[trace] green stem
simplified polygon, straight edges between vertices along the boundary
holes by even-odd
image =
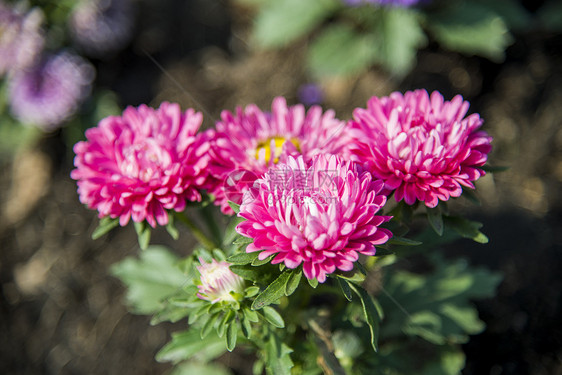
[[[213,250],[218,246],[209,238],[193,223],[191,219],[183,213],[176,213],[176,217],[184,224],[188,227],[194,236],[202,246],[209,250]]]
[[[213,212],[214,206],[210,204],[201,207],[199,211],[204,221],[212,236],[217,239],[216,243],[222,244],[223,240],[221,231],[215,219]]]

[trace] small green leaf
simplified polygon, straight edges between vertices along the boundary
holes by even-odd
[[[336,271],[335,274],[338,277],[348,281],[354,283],[358,284],[364,281],[366,276],[364,270],[360,270],[361,265],[357,262],[356,262],[353,270],[351,271]]]
[[[285,286],[285,296],[289,296],[294,293],[300,283],[302,275],[302,271],[301,270],[297,268],[297,269],[290,270],[290,276],[288,281]]]
[[[213,363],[202,363],[194,361],[188,361],[180,364],[174,367],[171,373],[166,373],[169,375],[195,375],[233,375],[224,365]]]
[[[145,221],[139,223],[135,222],[134,221],[134,226],[137,234],[138,240],[139,245],[142,250],[146,250],[148,248],[150,241],[151,235],[151,231],[150,227]]]
[[[330,15],[339,5],[337,0],[317,0],[313,1],[291,0],[286,0],[282,1],[270,1],[263,6],[257,16],[254,31],[256,40],[261,47],[278,47],[283,46],[289,43],[310,31],[324,19]]]
[[[118,278],[128,287],[126,298],[128,303],[131,307],[133,312],[140,314],[153,314],[161,310],[166,305],[162,302],[167,298],[173,295],[191,280],[176,266],[178,258],[166,248],[162,246],[151,246],[140,254],[140,259],[133,257],[128,257],[111,267],[111,273]]]
[[[255,286],[249,286],[251,287],[247,287],[245,291],[245,296],[246,298],[250,298],[255,296],[259,293],[260,289],[259,287]]]
[[[319,283],[317,279],[316,278],[312,279],[308,279],[307,277],[307,280],[309,284],[312,288],[317,288],[317,287]]]
[[[489,242],[488,237],[479,230],[482,226],[482,224],[478,222],[472,221],[462,218],[458,217],[444,216],[445,224],[454,230],[458,233],[463,237],[471,239],[476,242],[484,244]]]
[[[167,231],[174,240],[178,240],[179,236],[179,232],[175,226],[174,223],[174,215],[168,215],[169,220],[167,226],[166,224],[166,229]]]
[[[163,322],[168,321],[173,323],[178,321],[189,315],[189,310],[183,307],[179,307],[172,304],[168,303],[164,308],[151,318],[150,325],[155,325]]]
[[[397,236],[394,236],[386,243],[394,245],[409,246],[417,246],[422,244],[422,242],[415,240]],[[383,255],[383,254],[379,254],[379,251],[377,251],[376,256],[378,256]]]
[[[234,321],[229,324],[227,329],[226,332],[226,346],[228,351],[231,352],[235,349],[237,338],[238,326],[235,321]]]
[[[246,313],[243,313],[241,319],[241,324],[242,332],[245,337],[249,339],[251,338],[252,329],[250,321]]]
[[[266,320],[274,326],[278,328],[283,328],[286,326],[282,317],[275,309],[270,306],[265,306],[263,309],[263,313]]]
[[[268,263],[272,260],[275,255],[276,254],[273,254],[268,257],[262,260],[258,259],[260,258],[256,258],[251,262],[252,266],[260,266]]]
[[[195,329],[187,330],[187,331],[172,333],[172,340],[161,349],[156,355],[156,360],[160,362],[170,362],[177,363],[187,359],[190,359],[207,351],[212,352],[209,359],[210,360],[224,352],[224,343],[214,334],[201,339],[199,332]]]
[[[265,344],[265,361],[267,373],[270,375],[291,375],[291,370],[294,365],[289,354],[294,351],[284,343],[281,340],[275,333],[271,333],[269,338]]]
[[[91,236],[93,240],[96,240],[110,231],[114,228],[118,226],[119,226],[119,219],[117,218],[113,219],[108,216],[103,218],[102,218],[99,223],[97,228],[93,231],[92,236]]]
[[[381,17],[378,35],[382,36],[382,44],[379,49],[380,53],[377,55],[376,60],[381,62],[383,66],[391,72],[403,77],[414,65],[416,59],[417,49],[425,45],[427,40],[423,31],[419,23],[416,11],[410,9],[399,7],[390,7],[383,12]]]
[[[441,212],[441,210],[438,206],[434,208],[426,207],[427,217],[430,224],[434,231],[440,236],[442,236],[444,227],[443,224],[443,220]]]
[[[214,328],[219,316],[219,314],[213,314],[204,324],[201,329],[200,334],[202,339],[206,337]]]
[[[210,309],[213,306],[206,304],[205,304],[195,310],[192,310],[189,314],[188,324],[192,325],[193,324],[201,317],[208,313]]]
[[[363,309],[365,320],[369,327],[371,336],[371,344],[375,352],[379,351],[378,350],[378,346],[379,326],[380,316],[371,296],[367,292],[366,290],[361,287],[357,285],[350,284],[351,289],[358,295],[361,301]]]
[[[234,265],[244,265],[252,263],[258,257],[259,253],[260,252],[255,252],[247,253],[243,252],[245,253],[239,253],[229,256],[226,261]]]
[[[283,296],[285,295],[285,287],[292,273],[286,270],[285,272],[281,273],[278,278],[273,281],[265,290],[258,295],[252,304],[252,310],[258,310],[266,306],[279,300]]]
[[[351,289],[347,281],[346,280],[339,277],[337,277],[338,284],[343,293],[345,297],[348,301],[352,301],[352,298]]]
[[[247,308],[243,308],[245,309],[243,310],[244,314],[248,319],[251,322],[257,323],[259,321],[259,317],[256,311],[251,310]]]
[[[278,277],[279,273],[275,265],[267,264],[262,266],[256,267],[249,264],[244,265],[236,265],[230,266],[231,271],[245,279],[249,280],[261,285],[267,285],[271,282]]]
[[[359,73],[376,61],[378,50],[372,47],[376,45],[376,36],[371,33],[364,33],[356,32],[351,26],[340,23],[335,23],[328,26],[324,27],[320,34],[311,44],[308,51],[307,64],[313,74],[320,77],[329,76],[344,76]]]
[[[217,328],[217,332],[219,337],[223,337],[224,334],[227,326],[234,318],[235,314],[233,310],[227,310],[225,314],[223,316]]]
[[[233,245],[239,248],[240,248],[253,242],[253,240],[254,239],[241,236],[238,236],[234,242],[233,241]]]
[[[224,234],[223,245],[227,246],[232,244],[238,235],[236,231],[236,229],[237,225],[246,220],[240,217],[232,217],[229,222],[226,229]]]
[[[452,50],[464,53],[484,56],[496,62],[503,61],[505,48],[511,44],[513,40],[503,19],[492,9],[486,3],[462,1],[464,2],[452,2],[446,7],[439,7],[435,13],[428,12],[426,24],[439,43]]]
[[[234,212],[236,214],[238,214],[240,210],[240,205],[232,201],[228,201],[228,203],[230,207]]]

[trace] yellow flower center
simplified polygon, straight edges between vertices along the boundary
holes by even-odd
[[[277,136],[266,139],[266,140],[258,143],[255,153],[255,158],[260,161],[260,155],[264,152],[266,165],[273,159],[273,163],[278,163],[280,157],[282,152],[283,147],[287,141],[290,141],[300,153],[300,146],[298,141],[296,138],[292,138],[289,140],[283,137]]]

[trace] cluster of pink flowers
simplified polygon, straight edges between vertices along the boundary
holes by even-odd
[[[429,95],[424,89],[369,100],[366,108],[356,108],[352,121],[345,122],[337,119],[333,111],[314,106],[306,111],[303,105],[288,106],[284,98],[275,98],[270,112],[264,112],[254,105],[223,112],[214,129],[198,132],[203,117],[190,108],[183,114],[177,104],[163,103],[157,110],[144,106],[127,108],[121,117],[111,116],[86,133],[87,140],[75,145],[76,160],[72,178],[77,180],[81,202],[99,211],[99,217],[119,218],[122,226],[130,220],[165,225],[168,221],[168,210],[183,211],[188,201],[200,201],[202,190],[214,197],[214,202],[225,214],[234,214],[227,201],[241,204],[239,215],[246,220],[236,227],[239,234],[253,239],[246,252],[260,251],[260,260],[273,255],[272,263],[284,263],[289,269],[302,265],[306,277],[324,282],[327,275],[339,270],[350,271],[359,254],[375,255],[375,246],[385,243],[393,234],[381,227],[391,217],[376,214],[382,209],[390,195],[411,205],[419,201],[430,207],[461,194],[463,187],[474,188],[473,181],[484,175],[483,166],[491,149],[491,137],[480,129],[482,122],[477,113],[466,116],[469,104],[458,96],[447,102],[437,91]]]

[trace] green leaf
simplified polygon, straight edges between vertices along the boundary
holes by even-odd
[[[103,218],[99,221],[98,227],[93,231],[92,236],[91,236],[93,240],[96,240],[110,231],[114,228],[118,226],[119,226],[119,219],[117,218],[113,219],[108,216]]]
[[[307,277],[307,280],[309,284],[312,288],[317,288],[317,287],[319,283],[317,279],[316,278],[312,279],[308,279]]]
[[[263,313],[266,320],[274,326],[278,328],[283,328],[286,326],[282,317],[275,309],[270,306],[265,306],[263,309]]]
[[[237,236],[239,237],[233,242],[233,245],[239,248],[240,248],[253,242],[253,238],[249,238],[241,236]]]
[[[174,240],[178,240],[179,238],[179,232],[175,226],[174,223],[174,215],[168,215],[168,219],[169,219],[167,226],[166,224],[166,229],[167,231]]]
[[[409,246],[417,246],[422,244],[422,242],[415,240],[397,236],[394,236],[386,243],[394,245]],[[386,254],[380,254],[377,250],[376,256],[384,255],[388,255]]]
[[[358,284],[364,281],[366,276],[366,273],[362,270],[360,269],[361,265],[357,262],[356,262],[352,271],[341,271],[337,270],[335,273],[336,276],[347,281]]]
[[[245,337],[249,339],[251,338],[252,330],[251,323],[246,313],[244,313],[241,318],[241,324],[242,332]]]
[[[471,239],[476,242],[484,244],[489,242],[488,237],[479,230],[482,226],[482,224],[478,222],[472,221],[462,218],[458,217],[444,216],[445,225],[451,228],[461,235],[462,237]]]
[[[182,363],[175,367],[169,375],[228,375],[232,375],[232,373],[222,365],[214,363],[202,363],[191,361]]]
[[[302,277],[302,272],[299,268],[288,271],[290,272],[290,276],[288,281],[285,286],[285,295],[288,296],[292,295],[299,285]]]
[[[444,235],[443,234],[444,227],[443,222],[443,218],[441,213],[441,209],[438,206],[434,208],[426,207],[427,217],[430,224],[434,231],[440,236]]]
[[[265,344],[265,354],[266,370],[269,375],[291,375],[291,370],[294,365],[290,355],[294,351],[279,339],[280,338],[272,332]]]
[[[257,312],[249,309],[248,308],[244,308],[243,313],[244,311],[244,314],[248,319],[251,322],[257,323],[259,320],[259,318]]]
[[[351,288],[359,297],[361,301],[364,315],[366,323],[368,324],[371,336],[371,344],[375,352],[378,352],[379,323],[381,318],[372,298],[365,289],[357,285],[348,284]]]
[[[169,251],[164,246],[152,246],[140,254],[140,260],[133,257],[128,257],[111,267],[111,273],[122,281],[128,288],[126,296],[127,304],[131,306],[133,312],[140,314],[152,314],[161,310],[164,306],[164,300],[174,294],[183,286],[190,282],[190,278],[186,277],[176,265],[178,258]]]
[[[237,225],[246,220],[240,217],[232,217],[229,222],[226,229],[225,230],[223,241],[223,245],[227,246],[233,244],[234,241],[239,234],[236,231],[236,229]]]
[[[262,260],[261,260],[258,258],[254,259],[251,264],[253,265],[251,266],[260,266],[268,263],[272,260],[275,255],[274,253],[266,258]]]
[[[482,3],[462,1],[462,2],[452,2],[446,7],[440,7],[436,13],[428,13],[427,26],[439,42],[449,49],[463,53],[484,56],[496,62],[503,61],[505,48],[512,43],[513,39],[509,33],[506,24],[498,14],[486,4],[490,2]]]
[[[250,298],[255,296],[259,293],[260,289],[259,287],[255,286],[250,286],[245,289],[245,296],[246,298]]]
[[[237,338],[238,326],[236,322],[234,321],[229,324],[227,329],[226,332],[226,346],[228,351],[230,352],[235,349]]]
[[[146,250],[148,247],[150,242],[151,234],[151,227],[144,221],[139,223],[138,222],[134,222],[134,226],[137,234],[138,240],[139,245],[142,250]]]
[[[155,325],[167,321],[174,323],[188,316],[190,312],[189,309],[170,303],[168,299],[168,303],[165,303],[164,308],[153,316],[150,322],[151,325]]]
[[[232,201],[228,201],[228,203],[230,207],[234,212],[236,214],[238,214],[240,210],[240,205]]]
[[[235,314],[233,310],[227,310],[225,314],[223,316],[217,328],[217,332],[219,337],[223,336],[228,325],[229,324],[231,323],[235,316]]]
[[[338,8],[339,5],[337,0],[317,0],[313,1],[291,0],[285,0],[283,1],[272,1],[264,5],[256,17],[254,32],[255,38],[259,46],[268,48],[284,46],[307,33],[313,29]]]
[[[381,334],[387,339],[394,336],[399,337],[404,333],[421,337],[435,344],[456,343],[465,343],[468,339],[468,335],[480,332],[484,326],[478,318],[476,309],[471,305],[470,300],[477,298],[488,298],[494,295],[495,289],[501,279],[500,275],[481,268],[470,268],[463,259],[452,262],[444,260],[441,256],[434,254],[430,258],[434,266],[434,270],[431,274],[420,275],[402,271],[387,274],[383,283],[385,287],[385,293],[389,298],[380,298],[380,302],[386,314],[385,324],[381,328]]]
[[[337,23],[324,28],[321,33],[311,44],[308,51],[307,62],[308,67],[314,75],[321,77],[328,76],[342,76],[355,74],[360,72],[376,61],[378,51],[374,47],[376,43],[376,36],[372,34],[360,33],[355,31],[348,25]]]
[[[402,76],[409,72],[415,63],[417,49],[424,46],[427,42],[425,35],[419,24],[418,17],[416,11],[410,9],[398,7],[389,7],[383,11],[379,27],[380,33],[378,34],[382,39],[382,44],[379,49],[380,53],[376,56],[376,60],[392,73]]]
[[[424,367],[423,372],[419,375],[456,375],[460,374],[462,370],[465,366],[465,356],[462,350],[456,350],[449,348],[445,347],[437,361],[434,361]]]
[[[285,295],[285,287],[288,282],[291,275],[291,271],[285,271],[280,274],[266,289],[257,296],[252,304],[252,310],[258,310],[262,308],[279,300],[283,296]]]
[[[262,266],[256,267],[248,264],[246,265],[236,265],[230,266],[231,271],[240,276],[246,280],[249,280],[261,285],[267,285],[279,276],[278,268],[274,265],[268,264]]]
[[[203,325],[201,329],[200,334],[202,339],[206,337],[214,328],[219,316],[219,314],[213,314]]]
[[[224,351],[224,342],[214,334],[208,336],[202,339],[197,329],[192,329],[187,331],[172,333],[172,340],[167,344],[157,353],[155,358],[159,362],[170,362],[177,363],[189,359],[193,359],[197,357],[203,357],[209,360],[223,353]]]
[[[229,256],[226,261],[234,265],[244,265],[252,263],[258,257],[259,253],[260,252],[255,252],[247,253],[243,252],[245,253],[239,253]]]
[[[347,281],[346,280],[339,277],[335,278],[338,282],[338,284],[343,293],[345,297],[348,301],[352,301],[352,298],[351,289]]]

